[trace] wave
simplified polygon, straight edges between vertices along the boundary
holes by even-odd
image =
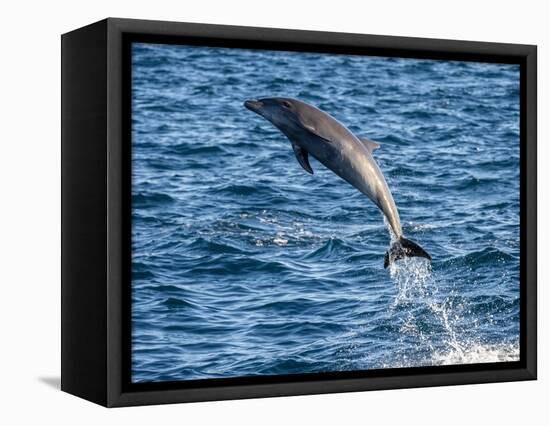
[[[301,373],[310,373],[326,371],[330,371],[331,362],[325,360],[321,360],[297,358],[286,358],[273,362],[266,366],[262,366],[257,370],[258,374],[271,375]]]
[[[192,252],[203,252],[211,256],[222,254],[244,254],[243,250],[228,243],[212,241],[203,237],[198,237],[190,242],[187,246],[186,249]]]
[[[140,271],[132,270],[132,279],[135,280],[140,280],[151,279],[155,277],[155,275],[150,271]]]
[[[163,306],[165,306],[170,309],[192,308],[195,307],[193,304],[187,301],[180,299],[172,297],[165,299],[162,303]]]
[[[154,284],[152,285],[144,285],[143,288],[146,289],[155,291],[161,293],[180,293],[183,289],[179,287],[174,285],[166,284]]]
[[[243,277],[247,274],[255,274],[261,272],[267,272],[272,274],[283,273],[288,273],[290,269],[288,264],[283,263],[273,260],[265,260],[250,256],[220,256],[209,257],[200,262],[195,261],[193,266],[192,266],[184,272],[189,275],[195,274],[198,278],[201,275],[212,275],[229,277],[240,273]]]
[[[349,244],[342,240],[337,238],[330,238],[320,247],[310,252],[303,257],[305,259],[320,259],[341,258],[354,253],[358,251]]]
[[[161,205],[169,204],[175,202],[174,198],[166,194],[162,193],[138,193],[132,195],[132,204],[134,209],[140,207],[144,208],[149,207],[157,207]]]
[[[415,168],[402,165],[395,167],[388,171],[388,175],[394,177],[400,176],[409,177],[424,177],[428,174],[420,168]]]
[[[178,144],[169,145],[168,150],[180,156],[193,156],[219,154],[223,154],[227,152],[221,147],[217,145],[213,145],[207,146],[188,143],[180,143]]]
[[[216,193],[231,195],[243,196],[254,195],[258,195],[269,196],[278,195],[275,189],[268,186],[263,186],[265,187],[258,186],[239,184],[228,184],[217,188],[213,191]]]
[[[441,262],[439,266],[444,267],[452,267],[457,268],[463,266],[467,266],[473,269],[479,268],[484,266],[491,265],[498,263],[504,263],[512,261],[516,259],[515,257],[494,247],[488,247],[478,251],[474,251],[462,256],[455,257],[451,259]]]
[[[352,298],[340,298],[336,300],[331,300],[321,301],[313,298],[301,297],[295,297],[287,300],[261,301],[252,305],[245,306],[244,310],[248,312],[271,312],[283,315],[310,315],[321,314],[330,310],[332,318],[340,314],[345,314],[351,305],[357,306],[360,302]]]
[[[465,178],[453,183],[453,190],[461,191],[465,190],[474,189],[490,186],[500,182],[500,178],[496,177],[492,178],[486,178],[488,177],[483,178],[472,176],[468,176],[470,177]]]
[[[479,295],[465,300],[469,307],[471,313],[496,315],[500,313],[504,313],[514,311],[519,312],[519,298],[515,297],[513,298],[500,295]]]
[[[325,336],[328,331],[334,333],[342,332],[346,329],[343,325],[329,321],[312,320],[296,321],[284,320],[286,321],[268,322],[257,323],[251,326],[247,329],[247,333],[274,338],[278,338],[287,339],[306,335],[310,337],[317,336],[321,338]]]

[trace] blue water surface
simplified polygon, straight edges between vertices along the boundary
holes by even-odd
[[[134,44],[132,51],[132,381],[137,382],[200,379],[519,360],[519,67],[514,65],[146,44]],[[383,257],[390,244],[389,229],[377,207],[365,196],[312,158],[313,176],[305,172],[297,162],[287,139],[271,124],[243,107],[243,100],[264,96],[285,96],[299,98],[331,114],[358,135],[365,135],[382,145],[373,155],[385,174],[399,210],[405,235],[425,248],[434,257],[431,269],[424,259],[405,259],[384,270]]]

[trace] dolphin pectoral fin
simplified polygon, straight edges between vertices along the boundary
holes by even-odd
[[[380,148],[380,144],[365,137],[358,137],[358,138],[367,149],[371,154],[374,150],[375,150]]]
[[[308,173],[313,174],[313,170],[310,165],[309,162],[308,152],[295,143],[292,143],[292,146],[297,159],[299,163]]]

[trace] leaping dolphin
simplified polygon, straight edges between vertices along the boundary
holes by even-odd
[[[386,217],[396,237],[395,241],[385,255],[384,268],[394,261],[406,257],[423,257],[431,260],[430,255],[416,243],[404,237],[397,208],[382,172],[372,156],[373,151],[379,148],[379,144],[366,138],[359,138],[333,117],[317,108],[304,102],[290,98],[276,97],[245,101],[244,106],[268,120],[289,138],[299,164],[309,173],[314,174],[309,162],[309,154],[371,199]]]

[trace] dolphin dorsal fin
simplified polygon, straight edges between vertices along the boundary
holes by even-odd
[[[371,154],[374,150],[375,150],[380,148],[380,144],[365,137],[358,137],[358,138],[367,149]]]
[[[295,143],[292,143],[292,146],[297,159],[299,163],[308,173],[313,174],[313,170],[310,165],[308,156],[308,152]]]

